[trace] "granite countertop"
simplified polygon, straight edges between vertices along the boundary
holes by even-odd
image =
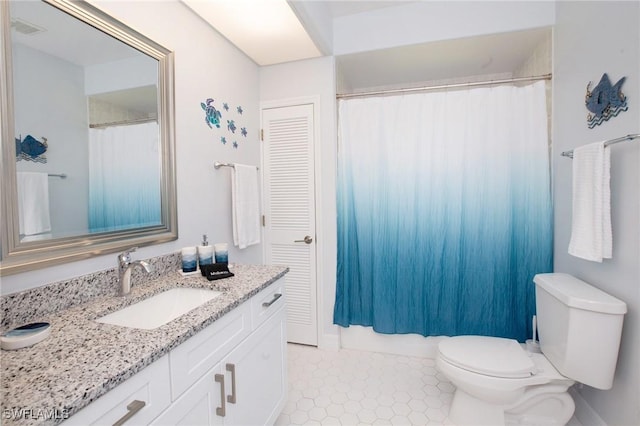
[[[57,424],[61,419],[44,420],[38,413],[51,413],[53,409],[60,417],[73,414],[161,357],[284,275],[289,269],[281,266],[237,265],[233,270],[235,277],[212,281],[198,275],[184,277],[177,271],[173,271],[160,278],[143,285],[134,287],[127,297],[100,297],[82,305],[54,313],[39,320],[51,322],[51,336],[32,347],[12,351],[0,351],[2,383],[0,391],[2,424]],[[152,330],[143,330],[98,323],[95,319],[173,287],[207,288],[222,291],[221,295],[165,325]],[[30,415],[15,416],[20,409],[31,410]]]

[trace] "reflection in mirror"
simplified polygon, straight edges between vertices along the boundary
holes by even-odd
[[[35,158],[20,149],[18,161],[17,167],[17,174],[20,232],[21,241],[72,236],[157,225],[161,224],[159,152],[159,129],[157,123],[157,101],[158,61],[95,29],[41,1],[11,1],[10,5],[14,100],[15,132],[19,141],[24,138],[47,139],[46,152]],[[85,46],[67,41],[71,34]],[[63,179],[45,176],[49,173],[67,175]]]
[[[161,242],[177,238],[175,211],[175,181],[173,172],[172,55],[165,49],[85,3],[62,0],[12,0],[3,5],[3,135],[3,225],[6,235],[2,242],[2,274],[69,261],[90,255],[116,251],[124,247]]]

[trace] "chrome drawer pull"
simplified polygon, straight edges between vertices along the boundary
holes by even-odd
[[[126,406],[128,411],[126,414],[113,424],[113,426],[120,426],[122,425],[142,409],[147,404],[143,401],[135,400]]]
[[[227,396],[227,402],[234,404],[236,403],[237,394],[236,393],[236,380],[235,365],[233,364],[228,363],[227,365],[226,363],[226,370],[230,372],[231,372],[232,382],[232,386],[231,395]]]
[[[216,414],[221,417],[225,417],[226,415],[226,405],[225,396],[224,375],[222,374],[215,374],[214,379],[215,377],[215,382],[216,382],[220,383],[221,407],[217,407],[216,410]]]
[[[280,298],[282,297],[282,294],[278,293],[274,294],[273,298],[271,301],[262,303],[262,305],[264,308],[268,308]]]

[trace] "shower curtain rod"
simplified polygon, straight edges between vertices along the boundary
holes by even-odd
[[[376,91],[353,93],[337,94],[335,98],[339,99],[359,97],[365,97],[400,93],[417,92],[455,88],[480,86],[484,86],[496,84],[506,84],[510,83],[534,81],[545,80],[550,80],[553,74],[549,73],[544,75],[493,80],[460,83],[456,83],[412,88],[408,88],[392,89]]]
[[[94,124],[89,125],[90,128],[103,128],[115,126],[128,125],[138,124],[156,121],[157,123],[157,118],[143,118],[141,119],[127,120],[110,122]]]
[[[640,134],[628,134],[628,135],[621,137],[604,141],[604,147],[609,146],[617,143],[640,138]],[[568,150],[570,151],[565,151],[561,153],[561,156],[570,157],[568,158],[573,158],[573,150]]]

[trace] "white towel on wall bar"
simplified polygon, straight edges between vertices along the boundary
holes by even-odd
[[[253,166],[244,165],[236,163],[233,170],[232,177],[232,213],[234,245],[241,249],[260,243],[260,218],[258,178],[257,168]]]
[[[39,172],[17,172],[18,207],[19,217],[19,231],[21,235],[32,235],[39,234],[51,231],[48,178],[48,174]]]
[[[568,250],[571,255],[592,261],[601,262],[605,258],[612,258],[612,239],[610,193],[610,149],[604,146],[604,142],[597,142],[574,149],[573,168],[572,232]]]

